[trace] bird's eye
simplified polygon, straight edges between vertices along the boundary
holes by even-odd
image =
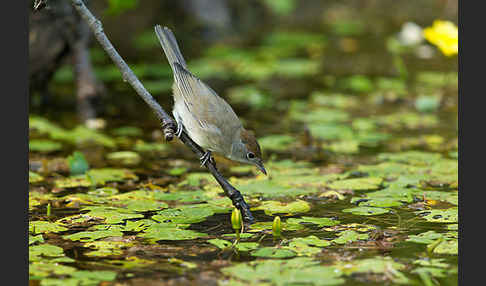
[[[250,159],[256,158],[255,157],[254,153],[250,152],[247,154],[247,158]]]

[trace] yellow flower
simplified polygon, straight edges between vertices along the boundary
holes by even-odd
[[[449,21],[435,20],[432,26],[424,29],[423,32],[424,37],[430,42],[438,47],[444,55],[448,56],[452,56],[458,54],[458,30],[457,26],[453,23]]]

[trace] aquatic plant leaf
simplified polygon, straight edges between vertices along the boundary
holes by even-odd
[[[195,190],[197,191],[182,191],[160,192],[156,192],[154,198],[154,199],[158,200],[167,201],[190,202],[200,202],[207,201],[209,198],[206,193],[206,192],[199,190]]]
[[[211,240],[207,240],[207,242],[221,249],[224,249],[232,246],[233,244],[233,243],[227,240],[219,239],[209,239]]]
[[[287,258],[296,256],[296,252],[286,249],[270,247],[264,247],[252,252],[251,253],[252,256],[270,258]]]
[[[49,244],[39,244],[41,245],[37,245],[29,246],[29,261],[37,260],[40,256],[53,257],[60,257],[64,256],[64,250],[60,247],[55,245]]]
[[[37,183],[42,181],[45,179],[42,176],[34,172],[30,171],[29,172],[29,184]],[[30,203],[30,198],[29,201]]]
[[[254,250],[258,248],[259,247],[259,243],[257,242],[240,242],[236,244],[235,247],[238,251],[244,252]]]
[[[133,242],[113,241],[94,241],[83,244],[85,246],[94,250],[84,253],[84,255],[95,257],[101,257],[113,255],[121,255],[123,252],[123,248],[131,247],[134,243]]]
[[[129,219],[141,218],[145,217],[141,214],[134,213],[122,208],[113,207],[95,206],[88,206],[81,209],[90,211],[82,216],[87,220],[94,218],[104,219],[105,224],[113,224],[122,223],[123,221]]]
[[[332,244],[327,240],[320,239],[317,237],[313,235],[309,235],[311,236],[304,237],[300,237],[292,239],[292,241],[299,241],[309,245],[320,247],[330,246],[328,245]]]
[[[263,210],[268,215],[272,215],[277,213],[281,214],[292,215],[298,213],[302,213],[310,211],[310,204],[305,201],[299,199],[289,203],[283,203],[279,201],[263,201],[260,206],[253,208],[255,210]]]
[[[297,140],[293,137],[289,135],[269,135],[258,139],[260,145],[263,150],[269,150],[282,151],[287,150],[297,142]]]
[[[88,242],[96,240],[103,238],[112,237],[119,237],[124,236],[122,232],[118,230],[100,230],[98,231],[83,231],[68,235],[63,236],[64,239],[69,239],[75,241]]]
[[[277,259],[267,260],[258,260],[251,262],[241,263],[221,269],[223,273],[237,279],[253,285],[260,285],[265,282],[269,282],[273,285],[283,286],[284,285],[338,285],[344,283],[344,279],[340,278],[342,275],[341,271],[333,267],[317,265],[319,262],[306,257],[300,257],[284,260]]]
[[[101,168],[99,169],[92,169],[88,171],[86,175],[90,180],[96,184],[104,184],[107,182],[122,182],[126,180],[138,180],[138,177],[131,171],[126,169],[108,168]]]
[[[116,152],[109,153],[106,155],[106,159],[119,162],[120,164],[129,166],[136,165],[141,162],[142,158],[141,157],[138,153],[131,151],[120,151]]]
[[[160,240],[190,240],[202,237],[206,237],[207,234],[202,233],[191,230],[181,229],[181,228],[161,223],[163,224],[155,224],[151,225],[142,233],[137,235],[137,236],[145,238],[149,241],[154,243]]]
[[[51,232],[55,233],[65,231],[69,229],[65,227],[65,226],[61,224],[56,222],[42,221],[29,221],[29,232],[34,234],[47,233]]]
[[[365,240],[369,238],[369,235],[366,233],[359,233],[353,230],[345,230],[345,231],[337,233],[339,237],[331,241],[338,244],[345,244],[359,240]]]
[[[145,142],[139,139],[135,142],[133,149],[133,150],[137,152],[144,153],[150,153],[148,152],[157,153],[162,153],[170,149],[169,145],[165,144],[148,142]]]
[[[200,204],[198,205],[186,205],[160,211],[155,215],[151,218],[159,222],[182,223],[195,223],[203,221],[209,216],[213,215],[214,213],[213,209],[207,204]]]
[[[289,218],[286,222],[286,223],[291,224],[302,224],[304,225],[309,224],[313,224],[318,226],[316,227],[332,226],[337,225],[340,223],[339,221],[324,217],[323,218],[313,217],[308,217],[304,216],[300,218]]]
[[[143,135],[143,131],[141,128],[133,126],[123,126],[111,130],[111,134],[115,135],[116,136],[123,136],[136,137],[140,137]]]
[[[456,240],[452,240],[448,241],[443,241],[433,249],[433,253],[442,254],[448,254],[457,255],[458,253],[458,241]]]
[[[446,210],[440,209],[434,209],[426,211],[419,211],[415,213],[419,215],[423,218],[430,222],[445,223],[457,223],[458,221],[458,211],[457,207],[452,207],[454,208],[444,209]]]
[[[353,139],[353,132],[351,128],[347,125],[342,124],[326,123],[322,123],[318,124],[314,123],[308,125],[310,131],[312,135],[318,138],[325,140],[348,140]]]
[[[334,189],[347,189],[359,191],[362,190],[374,190],[380,188],[382,183],[383,183],[383,178],[375,177],[368,177],[364,178],[358,178],[341,180],[335,181],[327,185],[331,188]]]
[[[42,139],[30,139],[29,142],[29,151],[33,152],[50,153],[48,152],[58,151],[62,149],[63,147],[62,143],[50,140]]]
[[[34,236],[33,236],[29,234],[29,245],[36,244],[38,242],[43,243],[44,241],[42,234],[41,234]]]
[[[341,210],[344,212],[349,212],[356,215],[363,215],[367,216],[374,215],[379,215],[384,214],[390,212],[390,210],[382,208],[374,207],[357,207],[353,208],[349,208]]]
[[[381,274],[390,273],[388,277],[395,283],[405,284],[409,282],[408,278],[406,278],[399,270],[405,270],[405,265],[395,261],[392,257],[384,256],[386,257],[377,257],[373,258],[361,259],[351,261],[341,262],[334,264],[334,266],[342,271],[346,275],[352,275],[356,273],[370,273]]]
[[[78,151],[74,151],[73,154],[67,157],[67,161],[69,166],[70,174],[73,175],[80,175],[86,173],[86,172],[89,168],[89,164],[86,159],[83,153]]]

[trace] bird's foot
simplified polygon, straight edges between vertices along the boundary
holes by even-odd
[[[183,130],[183,125],[181,123],[177,123],[177,129],[175,134],[179,139],[181,135]]]
[[[162,126],[161,126],[163,130],[165,139],[166,141],[170,141],[172,140],[174,135],[177,133],[178,129],[178,123],[177,125],[175,121],[171,121],[167,122],[162,122]]]
[[[201,163],[201,167],[203,167],[208,161],[209,159],[209,161],[214,163],[214,160],[211,155],[211,151],[207,151],[200,159]]]

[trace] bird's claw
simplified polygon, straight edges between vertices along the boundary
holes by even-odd
[[[211,151],[207,151],[200,159],[201,163],[201,167],[203,167],[208,161],[209,160],[210,162],[214,162],[214,160],[211,155]]]
[[[162,122],[162,126],[161,126],[163,130],[165,139],[167,141],[171,141],[173,138],[175,133],[176,135],[178,131],[178,125],[173,121],[169,121],[171,122]]]

